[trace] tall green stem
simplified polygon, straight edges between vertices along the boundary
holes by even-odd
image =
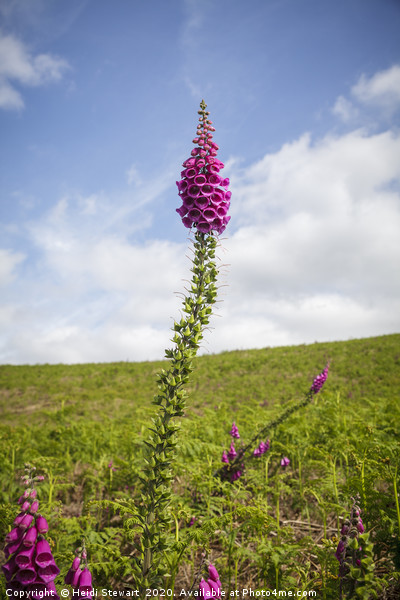
[[[203,336],[204,327],[208,324],[212,304],[216,302],[217,289],[215,283],[218,274],[214,260],[217,241],[213,235],[195,232],[191,287],[183,302],[183,311],[186,315],[178,322],[174,323],[174,348],[166,351],[166,358],[170,359],[170,366],[168,370],[162,370],[158,377],[159,392],[154,398],[154,404],[159,406],[158,414],[152,421],[149,438],[146,442],[147,450],[144,473],[141,479],[143,485],[142,502],[138,514],[142,532],[139,550],[139,560],[140,574],[139,590],[142,595],[145,589],[160,586],[166,569],[163,558],[164,554],[172,544],[169,533],[171,517],[169,507],[171,499],[171,467],[175,452],[179,425],[174,420],[185,413],[187,394],[183,387],[189,380],[189,375],[193,369],[192,360],[196,355]]]
[[[397,472],[398,470],[396,465],[393,480],[394,494],[396,507],[398,524],[399,532],[399,540],[400,538],[400,510],[398,494],[397,489]]]

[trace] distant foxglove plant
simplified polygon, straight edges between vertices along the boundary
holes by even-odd
[[[235,423],[236,422],[233,422],[230,434],[231,436],[231,437],[235,438],[240,439],[240,436],[238,428]]]
[[[235,481],[243,475],[246,459],[254,458],[258,458],[270,449],[270,440],[258,442],[260,443],[254,450],[254,446],[260,438],[264,438],[268,432],[275,429],[290,417],[293,413],[309,404],[317,393],[321,391],[328,377],[329,363],[327,364],[321,373],[315,377],[303,400],[287,409],[280,417],[271,421],[258,432],[247,445],[243,446],[236,451],[233,439],[229,452],[224,451],[221,460],[224,464],[216,473],[221,479],[226,480]],[[280,463],[283,468],[287,467],[290,463],[289,457],[283,457]],[[237,437],[238,433],[235,423],[233,423],[230,434],[233,437]]]
[[[372,598],[377,598],[376,591],[379,586],[374,576],[373,546],[369,540],[369,534],[365,532],[365,528],[361,516],[361,509],[359,505],[359,495],[351,499],[353,503],[351,508],[349,517],[344,522],[340,531],[341,536],[336,549],[335,556],[339,563],[339,598],[350,598],[354,597],[367,599]]]
[[[82,547],[77,550],[77,554],[73,561],[71,566],[64,579],[64,583],[71,586],[73,589],[73,596],[78,598],[93,597],[94,593],[92,583],[92,577],[89,567],[88,569],[87,554],[84,541],[82,543]]]

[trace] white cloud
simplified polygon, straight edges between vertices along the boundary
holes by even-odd
[[[381,334],[400,330],[400,279],[397,274],[400,261],[400,162],[400,135],[387,132],[371,136],[360,130],[341,136],[329,136],[312,144],[310,135],[305,135],[247,168],[239,168],[237,162],[231,174],[232,190],[232,221],[239,224],[239,229],[225,241],[230,264],[229,289],[221,309],[223,317],[216,330],[213,344],[219,351],[235,347],[247,347],[319,341]]]
[[[394,65],[388,69],[378,72],[369,78],[364,75],[362,75],[357,83],[351,90],[353,96],[361,103],[379,105],[386,109],[395,110],[399,108],[400,104],[400,65]]]
[[[358,114],[358,110],[354,106],[351,101],[350,101],[343,96],[339,96],[337,99],[335,104],[332,110],[335,115],[339,117],[342,121],[347,122],[353,120]]]
[[[333,113],[346,123],[353,122],[360,116],[360,112],[367,108],[380,110],[379,114],[375,115],[375,120],[390,117],[400,108],[400,65],[395,65],[385,70],[378,72],[369,78],[364,74],[360,77],[357,83],[351,88],[350,93],[352,101],[342,95],[338,97],[332,110]]]
[[[132,184],[137,185],[141,185],[142,181],[139,173],[138,170],[134,164],[131,165],[131,166],[126,172],[127,181],[130,186]]]
[[[64,59],[48,54],[39,54],[35,56],[31,55],[26,47],[22,42],[12,35],[4,35],[0,33],[0,108],[7,109],[19,109],[23,108],[24,104],[21,94],[15,87],[15,82],[21,85],[30,86],[39,86],[51,82],[60,80],[69,67],[68,63]]]
[[[21,253],[15,253],[11,251],[4,249],[0,249],[0,287],[8,285],[12,282],[15,276],[14,270],[16,266],[24,260],[25,256]]]

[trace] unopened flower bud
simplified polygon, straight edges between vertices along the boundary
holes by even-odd
[[[42,515],[38,515],[35,522],[37,530],[41,534],[47,533],[48,529],[48,525],[47,521]]]

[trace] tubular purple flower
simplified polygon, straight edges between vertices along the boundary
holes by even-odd
[[[25,586],[30,584],[36,580],[36,573],[33,567],[28,567],[23,569],[19,570],[15,576],[15,579]]]
[[[36,545],[36,555],[35,562],[38,567],[44,568],[54,563],[54,560],[49,543],[44,539],[40,539]]]
[[[208,183],[212,185],[213,186],[221,185],[221,181],[222,181],[221,177],[217,174],[210,174],[208,177]]]
[[[48,532],[48,525],[47,520],[41,515],[36,516],[35,524],[39,534],[43,534]]]
[[[192,220],[194,220],[198,219],[201,215],[201,211],[197,208],[193,208],[189,210],[188,215]]]
[[[343,554],[345,549],[345,544],[343,540],[340,540],[337,547],[335,554],[336,557],[339,562],[342,562],[343,558]]]
[[[52,563],[45,567],[39,567],[38,571],[38,575],[40,578],[44,583],[48,583],[51,581],[53,581],[60,572],[60,570],[55,563],[54,561],[53,563]]]
[[[6,543],[14,542],[21,539],[23,535],[23,531],[18,527],[14,527],[9,533],[8,532],[5,539]]]
[[[26,513],[19,523],[18,526],[20,529],[25,530],[29,528],[34,518],[34,516],[30,514]]]
[[[197,229],[202,232],[205,233],[207,233],[211,231],[212,227],[211,223],[210,223],[207,221],[201,221],[197,223]]]
[[[188,208],[186,206],[182,205],[181,207],[176,209],[176,212],[182,217],[184,217],[188,212]]]
[[[221,582],[219,581],[215,581],[209,578],[208,582],[207,582],[211,590],[212,596],[212,598],[220,598],[221,596]]]
[[[286,467],[290,465],[290,459],[288,457],[284,457],[281,459],[281,463],[280,463],[282,467]]]
[[[209,203],[208,199],[204,196],[200,196],[194,200],[197,207],[201,210],[202,210],[208,207]]]
[[[17,526],[19,526],[19,525],[22,521],[25,516],[26,513],[24,512],[20,512],[14,520],[13,524]]]
[[[221,460],[223,463],[227,463],[228,465],[229,461],[228,454],[227,454],[225,450],[224,449]]]
[[[82,573],[82,571],[78,566],[78,568],[74,573],[72,579],[72,581],[70,585],[75,588],[78,586],[81,573]]]
[[[210,598],[212,594],[211,589],[208,583],[202,578],[199,584],[199,595],[204,598]]]
[[[211,207],[207,207],[203,212],[203,215],[207,222],[208,221],[209,222],[214,220],[217,216],[217,214],[215,210]]]
[[[60,597],[58,596],[54,582],[55,581],[49,581],[51,582],[47,583],[47,589],[48,595],[49,597],[54,599],[55,600],[60,600]]]
[[[216,230],[220,229],[223,223],[222,219],[218,217],[217,217],[213,220],[212,224],[212,228]]]
[[[357,525],[358,532],[362,534],[363,532],[364,534],[365,529],[363,525],[363,523],[361,518],[360,516]]]
[[[182,223],[183,223],[185,227],[190,228],[192,227],[193,221],[190,217],[185,216],[184,218],[183,216]]]
[[[72,585],[74,578],[75,574],[79,567],[81,559],[79,557],[75,557],[70,568],[65,577],[64,582],[66,584]],[[77,581],[79,580],[79,577],[80,573],[79,573]]]
[[[81,594],[85,594],[86,592],[90,592],[92,589],[92,578],[90,570],[86,567],[82,570],[79,580],[79,591]]]
[[[16,563],[20,568],[27,567],[33,567],[32,562],[32,560],[35,549],[34,544],[30,547],[19,551],[15,558]]]
[[[194,198],[198,197],[201,193],[205,194],[204,189],[205,186],[202,187],[204,188],[200,188],[198,185],[192,184],[194,185],[190,185],[187,192],[190,196]]]
[[[207,181],[207,180],[204,174],[198,174],[194,179],[195,184],[199,186],[203,186]]]
[[[35,543],[37,538],[38,532],[35,526],[31,526],[27,531],[23,539],[23,546],[28,547],[33,546]]]
[[[4,553],[7,559],[10,555],[11,555],[15,553],[21,545],[22,541],[20,539],[6,545],[4,549]]]
[[[202,191],[203,195],[207,196],[211,196],[214,192],[214,186],[213,186],[209,184],[206,184],[202,186]]]
[[[217,215],[222,218],[223,217],[226,215],[228,208],[226,205],[220,204],[217,208]]]
[[[16,563],[15,558],[13,555],[3,566],[2,564],[2,568],[6,581],[9,582],[14,574],[18,568],[18,566]]]
[[[47,585],[43,582],[39,581],[35,581],[31,583],[27,589],[27,593],[29,593],[29,597],[34,599],[35,600],[41,600],[46,597],[48,596],[46,595],[47,589]]]
[[[214,565],[210,564],[209,565],[208,570],[209,576],[209,578],[216,582],[220,581],[219,580],[219,575],[217,570]]]
[[[183,205],[188,209],[190,209],[194,207],[195,203],[195,199],[190,196],[186,196],[182,198]],[[200,199],[196,199],[197,201]]]

